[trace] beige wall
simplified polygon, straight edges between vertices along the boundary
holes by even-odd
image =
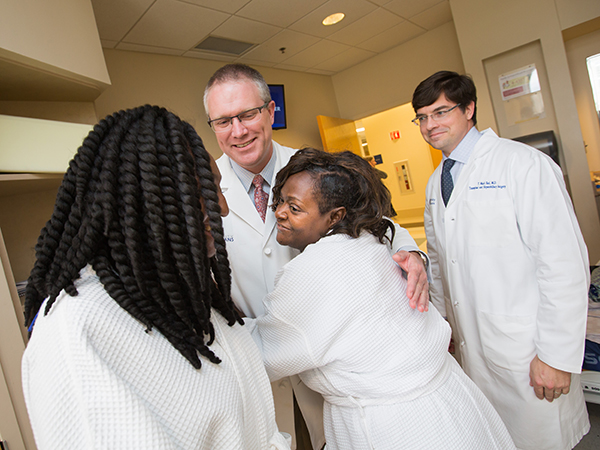
[[[204,88],[210,77],[223,63],[215,61],[105,49],[105,57],[113,85],[105,90],[95,102],[96,112],[100,118],[120,109],[134,107],[147,103],[160,105],[169,109],[194,126],[203,139],[208,150],[215,156],[219,156],[221,152],[213,133],[206,123],[206,117],[202,101]],[[279,143],[296,148],[309,145],[322,148],[316,115],[338,116],[339,112],[334,94],[331,77],[256,66],[268,83],[284,84],[288,125],[288,129],[273,131],[273,138]]]
[[[579,37],[565,42],[565,46],[575,95],[575,99],[584,142],[586,146],[587,158],[590,171],[600,171],[600,124],[596,111],[585,58],[600,53],[600,30]]]
[[[414,90],[420,81],[440,70],[451,70],[463,73],[464,69],[455,29],[453,23],[449,22],[408,42],[383,53],[333,76],[333,83],[341,117],[356,120],[410,102]]]
[[[406,222],[415,222],[415,218],[422,222],[425,203],[425,190],[427,182],[434,169],[429,146],[422,138],[419,128],[414,126],[410,121],[414,116],[413,106],[410,103],[364,118],[360,121],[364,127],[370,155],[382,155],[383,164],[375,166],[380,170],[385,171],[388,175],[384,182],[392,194],[392,203],[398,215],[397,221],[401,223]],[[393,163],[404,160],[408,161],[413,190],[412,192],[401,192],[395,168]],[[402,138],[392,141],[390,137],[390,131],[399,130]]]
[[[480,129],[491,127],[497,129],[483,62],[487,59],[539,40],[547,72],[550,92],[554,105],[557,127],[556,133],[561,143],[565,165],[563,169],[568,177],[575,209],[593,264],[600,259],[600,224],[588,168],[567,61],[555,0],[507,0],[500,2],[473,0],[450,0],[452,12],[466,72],[471,74],[478,88],[478,120]],[[570,22],[575,21],[572,17],[597,14],[594,4],[583,2],[571,2]],[[507,67],[507,71],[518,68]]]
[[[596,0],[554,0],[560,24],[562,30],[578,25],[584,22],[588,21],[592,18],[600,16],[600,1]]]
[[[101,45],[90,0],[3,0],[0,18],[0,58],[12,60],[58,74],[65,74],[82,79],[89,79],[109,84],[110,81],[102,55]]]

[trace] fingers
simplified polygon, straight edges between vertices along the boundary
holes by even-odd
[[[407,290],[406,292],[409,299],[409,304],[412,309],[417,309],[421,312],[428,311],[429,297],[428,284],[426,274],[424,271],[419,271],[418,265],[417,267],[413,272],[409,272],[407,282]]]
[[[420,294],[418,298],[418,301],[417,308],[420,312],[424,312],[428,311],[429,300],[429,296],[428,285],[427,281],[425,278],[423,285],[422,285]]]
[[[542,400],[545,398],[544,393],[544,388],[541,386],[535,386],[534,389],[535,394],[538,399]]]
[[[545,399],[549,402],[551,402],[555,399],[554,393],[557,392],[552,389],[550,389],[544,388],[544,395]],[[560,393],[557,394],[560,396]]]

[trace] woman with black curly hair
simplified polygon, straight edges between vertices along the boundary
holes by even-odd
[[[119,449],[289,449],[285,439],[277,431],[269,384],[258,351],[230,300],[230,273],[220,217],[229,211],[218,186],[221,174],[193,128],[165,109],[148,105],[110,115],[96,125],[75,155],[59,189],[53,215],[41,232],[36,248],[36,261],[28,282],[25,306],[26,321],[32,333],[22,363],[24,394],[38,449]]]
[[[449,326],[435,308],[423,313],[411,309],[406,298],[406,281],[399,272],[387,249],[394,228],[386,216],[390,203],[390,194],[368,162],[349,152],[331,154],[312,149],[304,149],[295,154],[278,174],[273,190],[278,242],[303,252],[280,270],[274,291],[265,298],[265,315],[255,319],[253,336],[261,348],[265,365],[271,381],[297,373],[307,386],[324,395],[324,426],[328,450],[405,449],[515,449],[504,425],[492,406],[447,351],[451,332]]]

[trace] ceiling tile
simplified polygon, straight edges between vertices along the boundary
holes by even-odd
[[[184,53],[182,56],[203,59],[214,60],[226,62],[234,62],[236,58],[235,56],[228,56],[209,52],[205,52],[196,50],[192,50]]]
[[[143,52],[147,53],[162,54],[180,56],[182,55],[183,51],[174,49],[158,47],[154,46],[149,46],[138,44],[126,43],[121,43],[117,44],[116,49],[121,50],[125,50]]]
[[[315,66],[314,68],[329,71],[338,72],[346,69],[364,61],[376,55],[376,53],[356,48],[350,48],[350,49],[333,57],[322,63]]]
[[[413,0],[393,0],[390,2],[385,4],[385,8],[403,17],[408,19],[428,9],[445,0],[421,0],[417,1]]]
[[[273,67],[278,69],[296,71],[302,72],[307,70],[306,67],[293,65],[289,64],[281,63],[282,64],[277,64]]]
[[[240,57],[234,62],[239,63],[241,63],[253,66],[273,67],[275,64],[271,62],[267,62],[259,60],[257,60],[245,57]]]
[[[190,3],[216,10],[226,12],[232,14],[236,12],[245,5],[251,1],[249,0],[217,0],[219,1],[211,0],[181,0],[187,3]]]
[[[153,4],[155,0],[92,0],[92,5],[99,33],[102,39],[120,41],[135,24],[147,9]]]
[[[311,73],[321,75],[325,75],[330,76],[335,74],[335,72],[331,71],[324,70],[312,68],[306,70],[307,73]]]
[[[305,16],[301,19],[289,26],[289,29],[324,38],[344,28],[362,17],[375,10],[377,7],[371,3],[364,0],[329,0],[329,1]],[[329,26],[322,25],[323,19],[332,14],[341,12],[345,14],[344,19],[337,24]]]
[[[202,0],[91,0],[103,48],[110,48],[182,56],[227,62],[235,61],[255,65],[330,75],[403,43],[453,19],[448,0],[313,0]],[[192,49],[208,35],[257,44],[251,51],[239,57]],[[323,17],[336,12],[342,12],[347,15],[341,23],[328,27],[322,26]]]
[[[114,41],[101,39],[101,46],[104,48],[115,48],[118,43],[118,41]]]
[[[343,43],[349,45],[354,46],[402,22],[403,20],[393,13],[379,7],[378,9],[352,23],[344,28],[328,37],[329,40]]]
[[[349,46],[335,42],[326,40],[322,40],[291,57],[285,60],[285,64],[288,64],[300,66],[307,68],[316,66],[321,63],[349,49]]]
[[[305,49],[319,41],[319,39],[315,37],[289,30],[284,30],[264,43],[251,50],[242,57],[276,64],[281,63],[297,53]],[[286,49],[284,53],[279,50],[281,47]]]
[[[411,18],[410,21],[428,30],[431,30],[453,20],[453,19],[449,3],[445,1]]]
[[[212,35],[232,39],[244,42],[259,44],[270,38],[282,30],[282,28],[235,16],[232,16],[210,34]]]
[[[227,14],[174,0],[157,0],[123,40],[124,42],[147,45],[152,45],[175,49],[188,50],[194,46],[229,17]]]
[[[383,32],[376,36],[358,45],[359,48],[379,53],[396,46],[426,32],[423,28],[417,26],[407,21],[405,21],[400,24]]]
[[[316,8],[326,2],[326,0],[265,0],[253,0],[236,13],[236,15],[277,26],[287,27],[315,9]]]

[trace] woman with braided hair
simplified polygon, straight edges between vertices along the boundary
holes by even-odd
[[[515,449],[510,437],[496,411],[447,351],[451,332],[449,326],[435,309],[422,313],[409,307],[406,297],[406,281],[398,271],[387,248],[394,226],[384,217],[389,211],[390,195],[377,174],[365,160],[349,152],[331,154],[312,149],[304,149],[295,154],[277,176],[273,194],[278,230],[277,241],[303,252],[280,270],[274,291],[265,298],[265,314],[249,324],[258,343],[271,381],[297,373],[307,386],[324,395],[324,427],[328,450],[407,449]]]
[[[276,427],[270,387],[258,350],[230,300],[230,273],[220,217],[229,211],[219,188],[220,172],[193,128],[165,109],[148,105],[111,114],[93,128],[72,160],[58,192],[54,213],[41,232],[36,248],[36,261],[28,282],[25,306],[26,322],[32,334],[22,362],[24,394],[38,449],[80,449],[95,448],[120,449],[290,449]]]

